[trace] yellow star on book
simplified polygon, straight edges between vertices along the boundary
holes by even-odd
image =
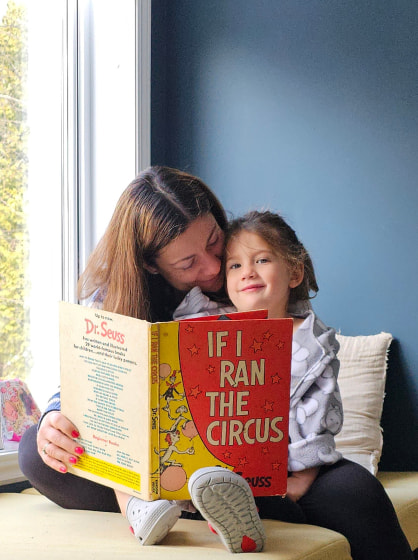
[[[189,323],[186,328],[185,326],[185,332],[189,333],[193,333],[194,331],[194,327],[192,327]]]
[[[273,463],[272,464],[272,469],[275,470],[279,470],[281,466],[281,463],[277,462]]]
[[[212,365],[210,365],[206,368],[209,374],[213,374],[215,371],[215,367]]]
[[[282,349],[284,347],[284,343],[283,341],[279,341],[276,345],[278,349]]]
[[[277,384],[280,383],[281,379],[282,379],[278,373],[276,372],[275,374],[271,376],[271,380],[273,384]]]
[[[238,466],[245,466],[245,465],[249,464],[249,462],[246,457],[241,457],[238,462]]]

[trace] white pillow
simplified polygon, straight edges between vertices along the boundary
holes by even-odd
[[[337,339],[340,344],[340,349],[338,355],[340,362],[340,371],[338,379],[343,404],[344,416],[343,430],[335,437],[337,449],[347,458],[360,464],[376,476],[383,445],[382,429],[380,425],[383,405],[386,375],[388,349],[392,340],[392,334],[381,332],[380,334],[354,337],[337,334]]]

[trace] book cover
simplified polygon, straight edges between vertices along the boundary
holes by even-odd
[[[87,449],[71,472],[148,500],[160,497],[170,499],[188,499],[187,480],[196,469],[205,466],[220,465],[239,473],[247,479],[255,495],[276,495],[286,493],[288,428],[292,319],[265,319],[265,312],[259,312],[152,324],[148,322],[73,304],[60,303],[61,392],[63,413],[75,423],[81,434],[80,443]]]

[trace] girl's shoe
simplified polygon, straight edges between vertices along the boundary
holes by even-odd
[[[181,509],[175,502],[171,502],[166,500],[144,501],[136,497],[132,497],[127,504],[126,512],[126,516],[131,526],[131,531],[143,546],[158,544],[168,533],[177,521],[181,514]]]
[[[234,553],[249,552],[258,552],[262,550],[266,538],[263,526],[259,516],[252,492],[246,480],[239,475],[227,469],[220,467],[200,468],[191,476],[188,485],[189,490],[193,503],[210,525],[220,537],[223,543],[229,551]]]

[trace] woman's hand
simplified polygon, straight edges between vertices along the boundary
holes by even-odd
[[[60,411],[53,411],[45,415],[39,428],[37,436],[37,445],[38,451],[43,461],[54,470],[62,473],[66,473],[69,465],[73,465],[77,463],[77,458],[85,451],[74,439],[80,436],[77,429]]]
[[[292,475],[288,477],[287,482],[287,492],[286,496],[292,500],[292,501],[296,502],[304,495],[305,495],[316,478],[319,471],[319,467],[314,467],[301,471],[297,471],[292,473]]]

